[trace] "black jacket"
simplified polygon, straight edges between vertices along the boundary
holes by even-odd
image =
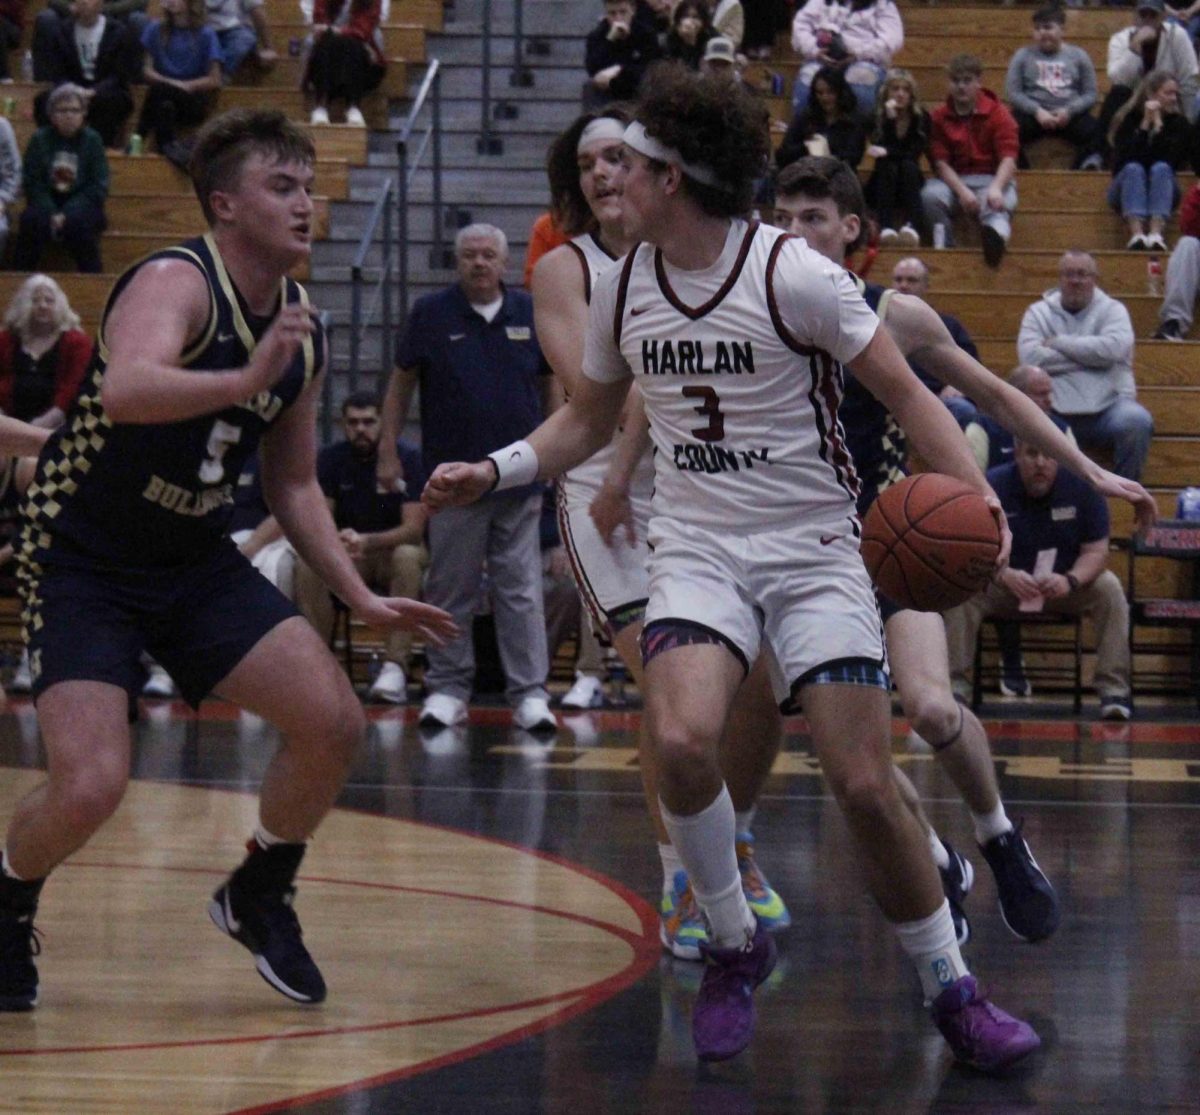
[[[127,25],[119,19],[106,17],[104,30],[99,44],[92,82],[85,79],[74,37],[75,20],[61,20],[39,46],[35,76],[37,80],[50,82],[56,85],[68,82],[102,91],[117,87],[127,89],[142,71],[142,48]]]

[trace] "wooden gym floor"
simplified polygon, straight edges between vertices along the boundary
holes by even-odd
[[[723,1115],[775,1112],[1200,1112],[1200,727],[1184,705],[1127,726],[1061,718],[988,720],[1006,801],[1064,900],[1064,923],[1053,940],[1031,947],[1011,938],[997,913],[992,879],[977,852],[969,959],[998,1002],[1035,1023],[1045,1048],[999,1080],[956,1069],[921,1007],[917,984],[889,929],[864,895],[841,820],[823,788],[798,720],[769,783],[755,825],[761,863],[790,906],[795,925],[780,938],[782,963],[759,994],[759,1033],[749,1053],[720,1067],[698,1068],[691,1050],[688,1018],[700,968],[664,958],[657,941],[658,862],[642,807],[634,748],[635,711],[573,717],[551,744],[510,729],[504,710],[475,709],[469,728],[429,736],[413,724],[414,711],[376,710],[369,739],[342,799],[305,859],[297,909],[331,988],[327,1004],[310,1010],[289,1005],[255,975],[249,956],[208,924],[207,896],[236,861],[255,815],[254,790],[272,746],[270,729],[226,706],[207,703],[197,719],[176,703],[144,705],[130,793],[116,819],[52,878],[42,899],[42,1003],[32,1015],[0,1015],[0,1110],[26,1113],[295,1111],[304,1113],[683,1112]],[[19,700],[0,719],[0,815],[36,780],[41,759],[31,706]],[[927,754],[910,750],[903,722],[895,722],[895,748],[945,835],[964,851],[972,848],[967,817]]]

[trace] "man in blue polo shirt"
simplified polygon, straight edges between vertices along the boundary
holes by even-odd
[[[442,462],[478,459],[528,435],[542,420],[552,381],[534,332],[532,302],[527,292],[507,289],[502,280],[508,257],[505,233],[491,225],[474,224],[459,231],[455,246],[459,282],[415,302],[397,349],[395,369],[384,404],[378,475],[385,488],[403,474],[403,465],[389,450],[407,417],[414,389],[420,385],[420,423],[424,467],[429,473]],[[471,506],[440,511],[429,523],[430,566],[425,597],[455,615],[465,635],[441,648],[428,648],[427,696],[419,720],[429,726],[449,726],[465,721],[474,671],[471,629],[486,567],[497,638],[515,724],[528,730],[553,730],[556,726],[544,686],[548,671],[539,543],[541,486],[529,485],[491,494]]]
[[[428,558],[424,542],[427,513],[419,498],[425,482],[419,450],[393,439],[393,450],[404,463],[406,484],[380,491],[375,473],[381,435],[379,404],[368,391],[348,395],[341,408],[345,440],[323,447],[317,460],[317,479],[330,506],[343,545],[367,584],[390,595],[421,599],[421,580]],[[412,634],[394,630],[388,632],[383,664],[368,693],[368,698],[393,704],[404,704],[407,693],[406,665],[411,652]],[[295,582],[297,606],[323,637],[329,638],[334,622],[333,600],[323,580],[303,561],[298,559]]]
[[[1016,439],[1013,462],[989,470],[986,477],[1003,505],[1013,537],[1010,565],[984,592],[944,614],[955,693],[969,694],[967,674],[972,663],[977,634],[983,619],[996,613],[1014,615],[1040,611],[1091,616],[1097,637],[1095,681],[1104,719],[1128,720],[1131,716],[1128,632],[1129,608],[1121,581],[1106,567],[1109,544],[1109,515],[1103,498],[1033,446]]]

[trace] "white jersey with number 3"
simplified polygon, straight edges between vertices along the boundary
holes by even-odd
[[[880,323],[844,270],[779,230],[734,219],[717,262],[702,271],[682,271],[669,265],[652,245],[638,245],[622,265],[602,275],[593,294],[583,371],[597,381],[612,382],[633,374],[644,395],[657,454],[653,513],[721,531],[758,531],[808,520],[819,525],[852,519],[857,482],[836,414],[842,391],[841,363],[852,361],[872,339]]]

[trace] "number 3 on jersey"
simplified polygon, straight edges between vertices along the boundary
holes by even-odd
[[[224,457],[229,448],[240,440],[242,433],[242,428],[220,419],[214,422],[206,447],[207,456],[198,469],[200,482],[209,485],[219,484],[224,477]]]
[[[724,416],[720,410],[720,400],[716,391],[711,387],[698,385],[690,385],[682,388],[683,397],[700,399],[704,402],[692,409],[709,420],[707,426],[691,430],[692,436],[705,443],[724,440]]]

